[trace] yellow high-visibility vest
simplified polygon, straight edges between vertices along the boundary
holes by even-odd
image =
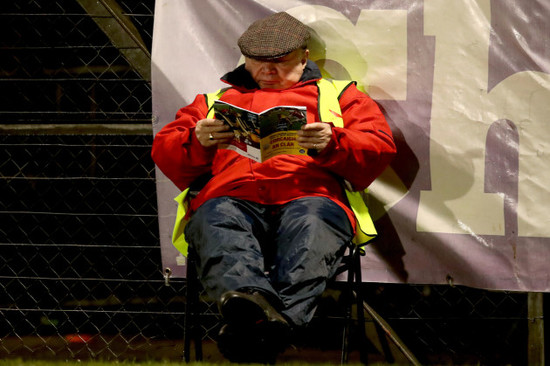
[[[339,99],[344,90],[354,82],[346,80],[338,80],[320,79],[317,83],[319,91],[318,110],[320,121],[333,123],[337,127],[344,127]],[[360,192],[356,191],[351,191],[346,188],[345,191],[351,208],[355,215],[357,222],[356,234],[352,241],[357,245],[365,245],[377,236],[376,230],[368,209]],[[183,255],[187,256],[188,250],[188,244],[185,239],[184,230],[187,221],[186,216],[189,206],[189,201],[187,198],[189,187],[183,191],[174,199],[178,204],[175,224],[172,237],[172,243]],[[213,111],[212,106],[215,100],[218,100],[228,88],[224,88],[212,93],[205,95],[209,112],[206,118],[213,118]]]

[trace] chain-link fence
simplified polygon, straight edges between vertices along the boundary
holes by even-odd
[[[0,226],[0,358],[105,359],[182,359],[183,316],[185,309],[185,280],[173,281],[165,287],[161,266],[157,216],[154,165],[150,157],[151,125],[150,53],[152,36],[154,1],[108,0],[14,0],[0,2]],[[523,293],[494,292],[461,287],[365,284],[365,290],[370,304],[382,315],[423,364],[526,364],[528,324],[527,295]],[[336,336],[324,336],[321,348],[338,347]],[[312,334],[326,334],[327,328],[320,324],[312,326]],[[215,323],[207,325],[206,339],[215,336]]]
[[[154,1],[19,0],[0,2],[0,87],[2,94],[0,101],[0,176],[0,357],[103,358],[119,359],[161,356],[167,349],[181,348],[183,302],[181,298],[183,283],[174,282],[167,288],[161,276],[154,167],[150,157],[151,125],[150,53],[152,37]]]

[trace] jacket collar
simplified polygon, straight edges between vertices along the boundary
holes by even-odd
[[[252,90],[259,89],[258,84],[253,79],[249,72],[245,68],[244,63],[233,70],[225,74],[220,80],[238,89]],[[321,73],[317,65],[312,60],[308,60],[300,81],[294,86],[313,81],[317,81],[322,77]]]

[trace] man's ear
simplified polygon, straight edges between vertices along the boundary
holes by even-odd
[[[307,61],[309,57],[309,49],[305,49],[303,55],[301,62],[304,68],[307,63]]]

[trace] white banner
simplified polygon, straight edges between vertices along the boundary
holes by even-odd
[[[547,185],[550,180],[550,61],[549,33],[550,2],[543,0],[524,2],[509,0],[348,0],[319,1],[278,0],[156,0],[152,67],[154,132],[173,120],[177,110],[191,102],[196,94],[212,92],[224,85],[218,79],[242,61],[236,40],[251,22],[277,11],[286,11],[312,28],[311,57],[327,77],[355,80],[383,109],[396,139],[398,154],[393,163],[371,187],[368,199],[381,239],[368,247],[363,263],[363,279],[370,282],[429,284],[453,283],[488,289],[550,291],[550,196]],[[183,276],[185,260],[170,244],[175,215],[177,189],[157,170],[158,203],[163,265],[176,276]]]

